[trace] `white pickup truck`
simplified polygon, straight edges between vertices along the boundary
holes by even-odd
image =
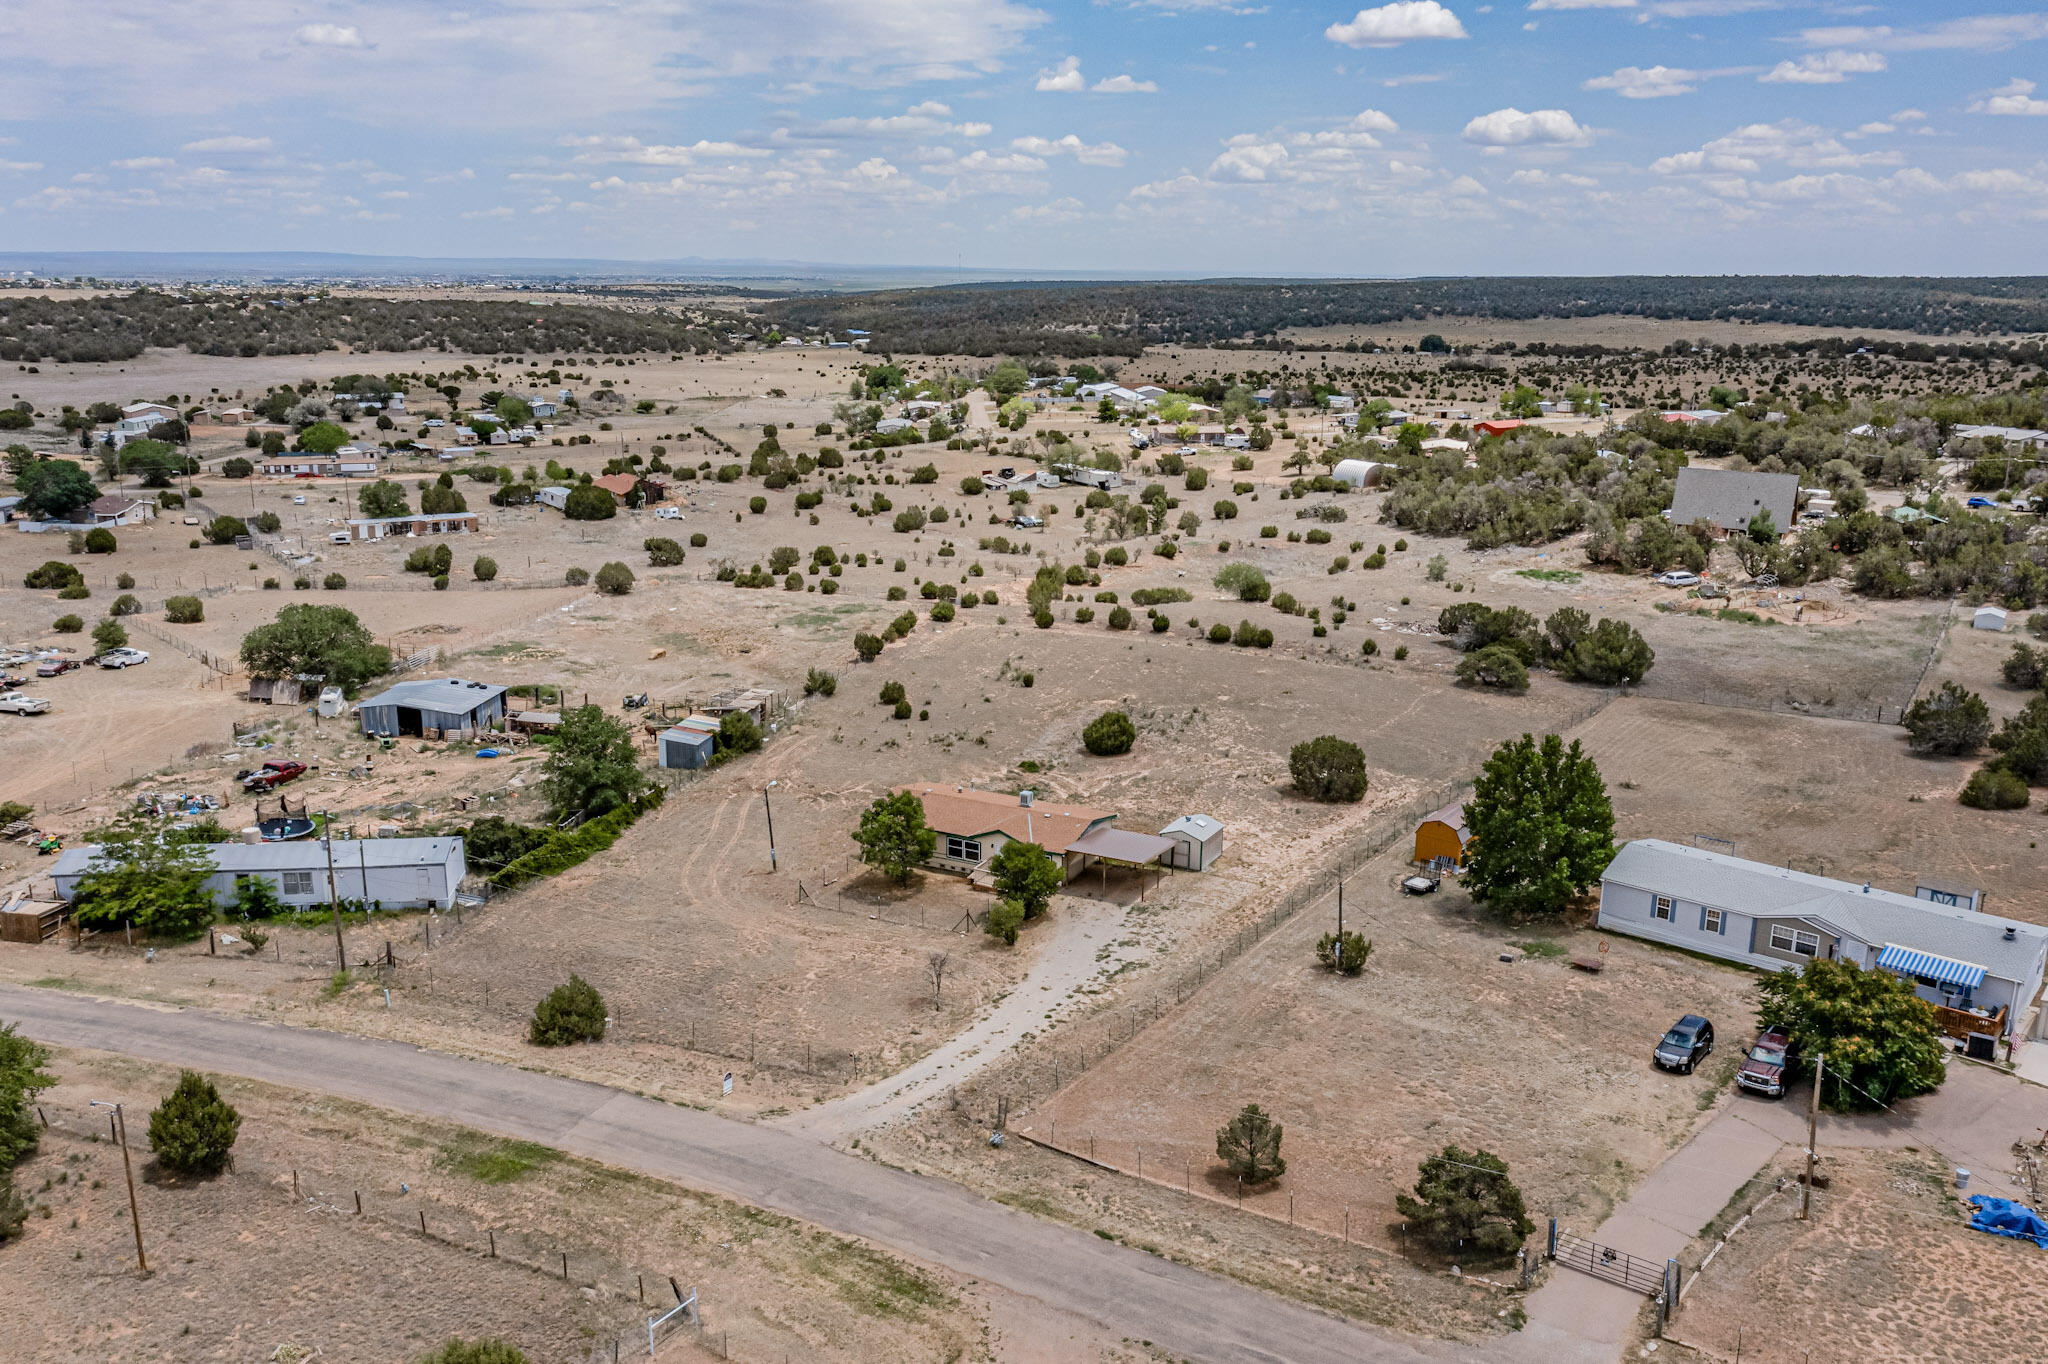
[[[23,715],[30,715],[46,713],[51,709],[51,702],[44,698],[31,697],[18,691],[0,693],[0,713],[9,713]]]

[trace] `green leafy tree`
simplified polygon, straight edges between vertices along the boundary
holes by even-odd
[[[84,584],[83,573],[75,566],[62,560],[50,560],[31,570],[24,577],[24,585],[30,589],[60,590]]]
[[[1961,804],[1978,809],[1995,810],[2026,808],[2031,798],[2027,781],[1996,762],[1985,765],[1972,775],[1959,794],[1958,799]]]
[[[985,932],[990,936],[1001,939],[1006,945],[1014,947],[1025,919],[1023,906],[1011,900],[1000,900],[990,907],[985,922]]]
[[[1213,581],[1216,587],[1242,601],[1267,601],[1271,595],[1271,587],[1266,575],[1255,565],[1239,561],[1227,564],[1215,574]]]
[[[1396,1195],[1396,1208],[1413,1230],[1447,1255],[1469,1250],[1496,1260],[1512,1256],[1536,1226],[1527,1213],[1522,1193],[1509,1177],[1507,1163],[1488,1151],[1447,1145],[1442,1151],[1421,1161],[1413,1194],[1403,1192]]]
[[[1912,751],[1923,755],[1958,756],[1974,753],[1984,745],[1991,733],[1991,719],[1988,706],[1978,694],[1965,690],[1953,681],[1945,681],[1937,693],[1914,702],[1903,718]]]
[[[76,462],[65,460],[39,460],[25,466],[15,478],[22,498],[18,513],[28,519],[61,520],[95,500],[99,494],[91,475]]]
[[[186,457],[167,441],[156,439],[141,439],[128,442],[118,453],[117,460],[121,473],[138,477],[146,488],[168,488],[177,476],[185,473]]]
[[[0,1024],[0,1175],[5,1175],[37,1148],[40,1128],[33,1110],[35,1095],[57,1083],[55,1077],[43,1069],[51,1057],[46,1047],[17,1033],[14,1024]]]
[[[1937,1089],[1945,1078],[1943,1036],[1933,1006],[1917,997],[1913,983],[1884,971],[1864,971],[1851,961],[1814,959],[1802,971],[1784,970],[1757,982],[1759,1027],[1784,1030],[1798,1066],[1807,1071],[1817,1056],[1825,1055],[1828,1082],[1823,1083],[1821,1101],[1833,1111],[1864,1111]]]
[[[220,469],[220,476],[231,479],[246,479],[253,475],[255,466],[249,459],[238,456],[225,460]],[[252,431],[248,434],[253,437],[257,434]]]
[[[1601,620],[1591,632],[1578,639],[1559,659],[1559,671],[1569,678],[1602,685],[1633,684],[1640,682],[1654,662],[1654,650],[1630,624],[1610,618]]]
[[[217,1175],[225,1166],[236,1139],[242,1118],[220,1095],[213,1082],[194,1070],[183,1070],[176,1086],[151,1114],[148,1126],[149,1141],[160,1165],[179,1174]]]
[[[298,442],[300,450],[330,456],[350,439],[348,431],[337,423],[326,421],[317,421],[304,429],[300,434]]]
[[[734,711],[721,718],[718,733],[718,745],[723,751],[737,755],[757,751],[762,747],[764,738],[761,728],[751,715],[745,712]]]
[[[1269,1182],[1285,1174],[1286,1163],[1281,1154],[1283,1127],[1255,1103],[1247,1105],[1216,1133],[1216,1154],[1230,1171],[1245,1183],[1255,1185]]]
[[[633,732],[626,724],[607,715],[600,707],[592,705],[567,710],[544,764],[542,789],[552,816],[558,820],[579,814],[590,820],[634,801],[646,789]]]
[[[523,426],[532,423],[534,415],[531,405],[524,399],[509,394],[499,397],[494,409],[498,417],[509,426]]]
[[[585,521],[612,519],[616,514],[616,501],[610,492],[593,484],[579,484],[568,492],[563,511],[567,519]]]
[[[426,488],[420,495],[420,509],[424,515],[446,515],[467,512],[466,501],[460,490],[435,484]]]
[[[1456,670],[1457,680],[1463,685],[1523,693],[1530,686],[1527,668],[1514,650],[1503,645],[1490,645],[1461,657]]]
[[[1333,736],[1322,736],[1295,745],[1289,753],[1289,770],[1296,790],[1306,798],[1325,803],[1352,803],[1364,798],[1370,781],[1365,756],[1360,746]]]
[[[203,529],[204,538],[214,545],[229,545],[250,534],[248,525],[238,517],[221,515],[211,519]]]
[[[1005,843],[989,863],[997,898],[1015,902],[1023,908],[1026,918],[1036,918],[1047,910],[1053,896],[1064,882],[1063,867],[1048,856],[1041,844],[1012,840]]]
[[[98,854],[80,879],[73,896],[73,918],[80,927],[111,930],[129,923],[151,935],[171,939],[195,937],[214,919],[215,907],[205,882],[215,869],[202,845],[169,839],[167,822],[133,808],[100,835]]]
[[[877,798],[863,813],[852,838],[862,848],[862,861],[879,868],[900,884],[907,882],[911,870],[934,855],[937,845],[937,834],[927,826],[921,800],[911,791],[901,791]]]
[[[104,654],[127,646],[129,637],[126,629],[116,620],[110,618],[100,622],[92,631],[92,636],[96,653]]]
[[[1778,541],[1780,533],[1768,509],[1760,509],[1749,520],[1746,527],[1748,540],[1759,545],[1775,545]]]
[[[264,921],[278,916],[285,907],[271,878],[263,875],[249,875],[236,878],[236,897],[231,908],[235,915],[245,921]]]
[[[1362,972],[1371,953],[1373,944],[1357,932],[1346,930],[1341,933],[1327,933],[1321,936],[1316,946],[1316,955],[1319,962],[1327,968],[1345,975],[1356,975]]]
[[[359,509],[364,517],[373,519],[405,516],[411,512],[404,486],[389,479],[380,479],[363,487],[358,494]]]
[[[605,1005],[598,991],[580,976],[572,974],[567,983],[556,987],[537,1005],[529,1029],[529,1041],[534,1045],[551,1047],[602,1041],[606,1031],[607,1015]]]
[[[281,608],[274,622],[251,631],[242,642],[239,656],[253,677],[284,678],[305,675],[323,678],[327,684],[352,690],[390,668],[390,649],[378,644],[352,611],[336,606],[297,604]]]
[[[1126,712],[1114,710],[1104,713],[1084,728],[1082,737],[1084,746],[1089,753],[1098,756],[1112,756],[1128,753],[1138,736],[1135,725]]]
[[[1463,807],[1470,834],[1466,882],[1474,896],[1512,918],[1559,915],[1599,877],[1613,857],[1613,811],[1598,769],[1575,740],[1568,749],[1555,733],[1538,740],[1526,734],[1497,748],[1482,769],[1471,801]]]

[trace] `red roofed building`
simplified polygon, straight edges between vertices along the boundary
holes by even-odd
[[[1521,419],[1504,419],[1476,422],[1472,428],[1479,437],[1496,437],[1504,435],[1508,432],[1525,424]]]

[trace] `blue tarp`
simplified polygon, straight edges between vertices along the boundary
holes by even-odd
[[[2007,1238],[2030,1240],[2043,1249],[2048,1249],[2048,1222],[2030,1208],[2007,1199],[1981,1194],[1970,1197],[1969,1202],[1979,1209],[1969,1224],[1974,1229]]]

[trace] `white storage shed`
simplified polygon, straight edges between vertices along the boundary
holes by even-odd
[[[1204,814],[1193,814],[1180,817],[1161,830],[1160,835],[1175,844],[1174,850],[1165,858],[1167,866],[1197,871],[1205,870],[1224,852],[1223,827],[1219,820]]]

